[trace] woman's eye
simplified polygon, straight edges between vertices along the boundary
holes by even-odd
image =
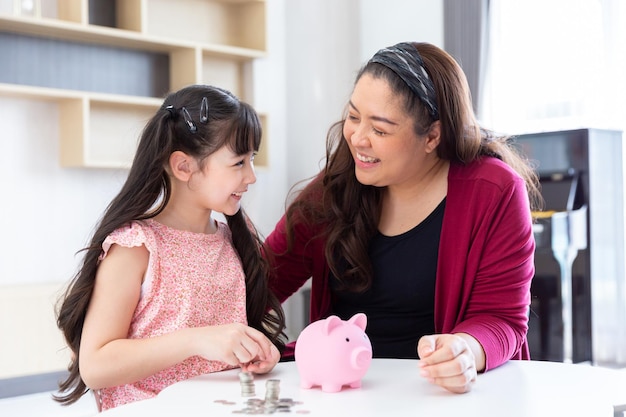
[[[358,121],[358,117],[354,115],[349,114],[347,118],[349,119],[347,120],[354,121]]]
[[[375,128],[372,128],[373,132],[377,135],[382,136],[384,136],[386,133],[379,130]]]

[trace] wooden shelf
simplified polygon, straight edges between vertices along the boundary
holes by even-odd
[[[84,92],[38,87],[0,84],[0,95],[11,97],[53,101],[59,104],[60,164],[65,167],[115,168],[130,168],[140,133],[147,121],[162,104],[161,99]]]
[[[239,60],[248,60],[262,57],[266,55],[265,50],[247,48],[234,45],[180,39],[176,40],[164,35],[155,35],[143,34],[133,31],[102,26],[82,24],[47,18],[38,18],[0,15],[0,31],[69,41],[112,46],[159,52],[169,52],[184,48],[197,48],[208,54]]]
[[[254,164],[256,168],[265,168],[269,166],[268,138],[267,132],[268,122],[268,115],[259,112],[259,116],[262,126],[263,133],[260,148],[256,155],[254,160]]]
[[[0,95],[54,101],[59,104],[60,162],[62,166],[73,167],[126,168],[130,165],[141,129],[161,104],[163,94],[191,84],[212,84],[229,90],[249,103],[252,79],[251,61],[266,55],[266,3],[261,0],[115,0],[115,22],[94,24],[89,21],[89,5],[112,8],[108,0],[64,0],[57,3],[56,15],[39,17],[0,15],[0,52],[7,49],[13,54],[0,77]],[[59,47],[62,52],[81,57],[81,51],[115,57],[116,67],[124,68],[125,58],[140,62],[139,67],[158,65],[146,74],[138,74],[133,70],[117,70],[124,74],[150,80],[164,78],[165,84],[151,89],[138,87],[132,78],[110,80],[95,76],[75,86],[67,86],[66,73],[59,70],[63,77],[45,79],[45,71],[34,71],[26,82],[20,71],[32,64],[49,69],[61,64],[56,61],[44,61],[36,52],[29,55],[15,47],[16,39],[36,48],[39,41],[42,52]],[[266,135],[256,162],[257,167],[268,163]],[[92,67],[74,72],[93,72]],[[268,118],[261,114],[264,125]],[[115,84],[113,93],[109,84]]]
[[[230,1],[226,0],[218,1],[178,0],[174,2],[170,0],[117,0],[118,16],[117,27],[138,32],[147,36],[198,42],[205,44],[227,45],[231,47],[260,51],[266,51],[265,26],[265,1]]]

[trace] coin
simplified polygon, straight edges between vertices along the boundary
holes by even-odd
[[[240,380],[241,390],[241,396],[246,397],[251,397],[255,395],[255,387],[253,379],[253,374],[250,372],[240,372],[238,375]]]

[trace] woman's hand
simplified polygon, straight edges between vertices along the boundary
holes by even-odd
[[[464,393],[470,391],[473,384],[476,380],[478,372],[484,370],[484,352],[478,341],[468,334],[457,333],[459,334],[445,334],[424,336],[419,340],[417,349],[420,360],[420,374],[431,382],[455,393]]]

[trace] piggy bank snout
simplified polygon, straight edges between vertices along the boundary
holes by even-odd
[[[358,369],[367,369],[371,363],[372,357],[372,353],[371,349],[368,349],[364,347],[358,347],[352,351],[351,356],[351,364],[353,368]]]

